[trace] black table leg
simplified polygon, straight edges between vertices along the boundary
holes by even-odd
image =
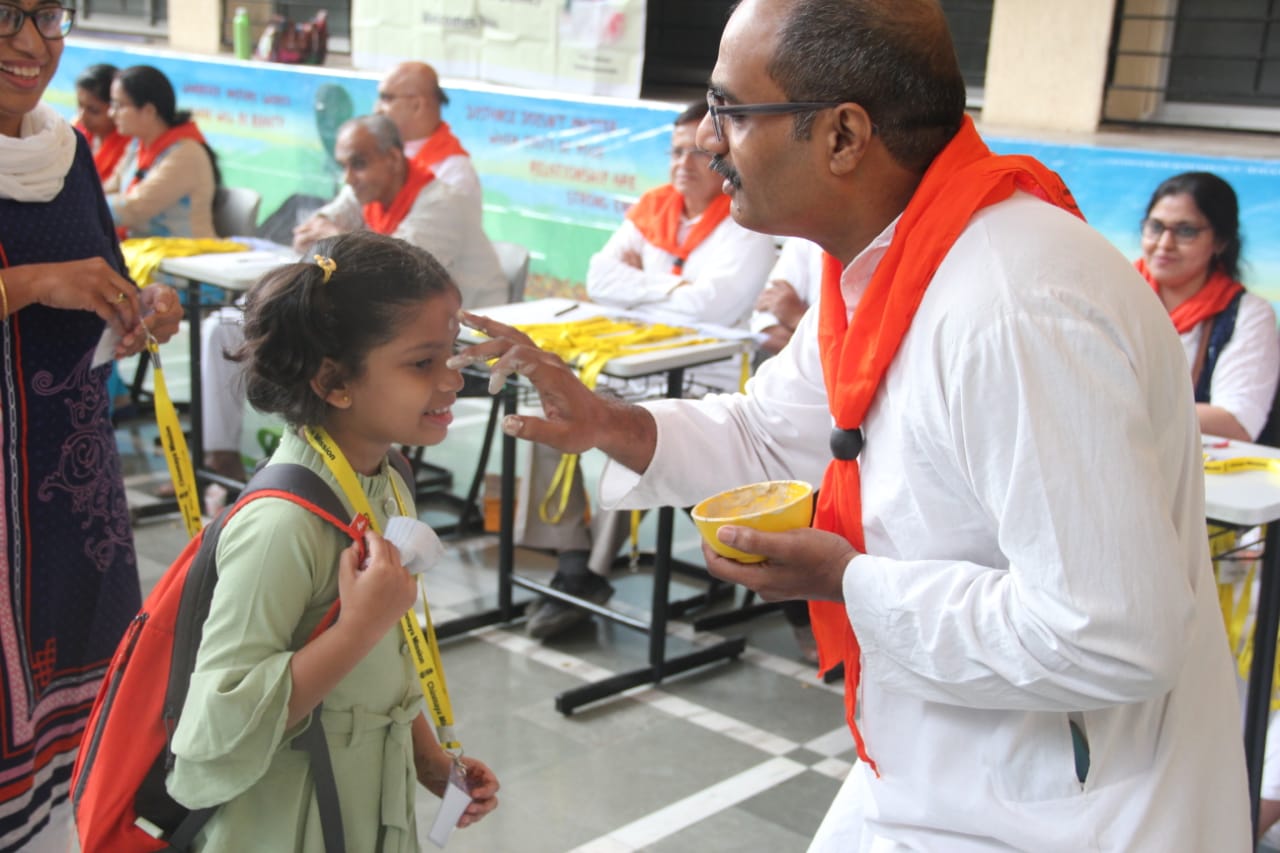
[[[1256,830],[1258,822],[1261,776],[1265,759],[1267,731],[1269,720],[1276,652],[1277,631],[1280,625],[1280,520],[1267,525],[1258,600],[1256,604],[1252,661],[1249,679],[1244,731],[1252,823]]]

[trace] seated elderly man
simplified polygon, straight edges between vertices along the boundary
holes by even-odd
[[[678,324],[705,323],[744,328],[777,254],[773,237],[743,229],[729,216],[730,198],[723,191],[723,179],[709,168],[711,156],[696,145],[697,128],[708,109],[701,101],[675,117],[669,166],[671,183],[646,192],[628,212],[623,223],[589,263],[586,286],[592,301],[626,310],[629,316],[649,321]],[[630,513],[596,513],[589,532],[580,515],[566,512],[556,530],[536,523],[538,512],[527,510],[523,545],[558,549],[558,567],[551,586],[600,604],[610,599],[613,589],[606,576],[629,529]],[[541,639],[556,635],[589,618],[589,613],[554,599],[544,598],[532,604],[526,628],[531,636]],[[687,371],[690,386],[698,392],[739,390],[741,367],[730,360]],[[556,452],[535,444],[535,470],[555,469]],[[582,490],[581,476],[575,466],[574,490]]]
[[[375,115],[351,119],[340,128],[334,156],[344,173],[345,190],[316,214],[334,234],[363,228],[402,239],[431,253],[449,273],[461,291],[464,307],[472,308],[505,303],[508,287],[496,254],[477,217],[464,213],[467,202],[461,193],[420,162],[406,158],[396,126],[387,116]],[[202,348],[205,468],[238,480],[244,477],[239,450],[244,397],[238,366],[224,356],[242,342],[239,309],[225,309],[204,322]],[[303,254],[313,241],[301,236],[293,248]]]
[[[480,221],[482,214],[482,195],[479,177],[469,155],[442,117],[442,107],[449,103],[448,95],[441,89],[435,70],[428,64],[414,61],[401,63],[390,69],[379,84],[375,113],[390,119],[402,139],[404,155],[411,161],[431,170],[438,180],[453,187],[458,193],[457,211]],[[313,215],[294,229],[294,244],[307,245],[345,230],[322,213]],[[344,183],[339,190],[339,197],[351,195],[351,187]]]

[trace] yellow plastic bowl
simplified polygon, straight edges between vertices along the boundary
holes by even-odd
[[[809,483],[790,480],[780,480],[751,484],[735,488],[704,499],[693,508],[692,516],[702,536],[714,551],[723,556],[744,563],[763,562],[764,556],[747,553],[728,546],[718,540],[717,533],[720,527],[727,524],[742,526],[768,532],[779,532],[809,525],[812,516],[813,488]]]

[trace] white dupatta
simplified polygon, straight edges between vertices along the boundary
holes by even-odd
[[[58,195],[73,161],[76,148],[75,130],[51,107],[41,103],[23,117],[18,138],[0,135],[0,198],[26,202],[48,202]]]

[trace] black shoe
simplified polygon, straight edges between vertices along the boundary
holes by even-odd
[[[590,612],[558,599],[545,597],[530,605],[526,630],[529,636],[535,639],[542,640],[561,634],[589,620],[593,616]],[[561,591],[597,605],[603,605],[611,598],[614,591],[609,581],[593,573],[571,576],[563,576],[558,573],[551,581],[552,588]]]

